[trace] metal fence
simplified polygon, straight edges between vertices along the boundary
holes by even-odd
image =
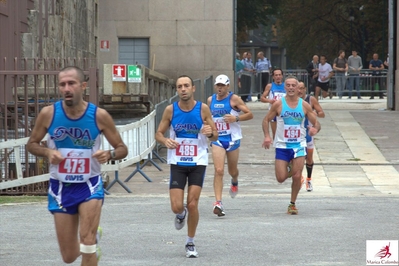
[[[98,98],[97,76],[96,59],[76,58],[59,59],[53,58],[41,59],[35,58],[13,59],[9,63],[5,57],[1,65],[8,66],[0,70],[0,142],[24,138],[29,136],[34,124],[34,121],[40,111],[44,106],[51,105],[60,99],[57,78],[59,70],[66,66],[74,65],[83,69],[88,81],[88,89],[89,95],[85,95],[85,99],[97,104]],[[20,145],[16,148],[12,147],[0,149],[0,183],[16,179],[19,176],[27,177],[41,174],[47,170],[47,165],[45,160],[30,155],[25,148],[25,145]],[[45,183],[41,185],[26,186],[10,190],[0,191],[0,193],[24,194],[28,192],[45,193],[47,185]],[[18,169],[18,164],[17,159],[22,160],[21,169]]]
[[[360,71],[359,78],[360,79],[359,86],[360,93],[363,95],[370,95],[373,88],[375,93],[379,93],[377,92],[386,93],[387,91],[387,71],[381,71],[381,74],[378,76],[373,76],[372,71],[365,69]],[[239,78],[239,86],[237,86],[236,94],[241,96],[244,95],[255,95],[259,93],[263,93],[264,88],[261,88],[261,75],[255,73],[249,72],[242,72],[238,74]],[[305,85],[308,89],[308,92],[314,91],[314,88],[311,88],[309,82],[309,77],[308,72],[304,69],[283,69],[283,74],[285,79],[289,76],[295,76],[299,80],[305,83]],[[334,76],[330,79],[329,84],[330,90],[333,94],[337,94],[337,86],[336,77]],[[350,81],[353,76],[349,75],[346,78],[345,86],[343,90],[343,95],[348,95],[350,88]],[[269,82],[272,82],[272,78],[270,74],[269,78]],[[356,94],[356,89],[352,90],[352,94]]]
[[[238,74],[239,80],[239,84],[237,87],[237,91],[234,93],[241,96],[246,95],[253,95],[262,94],[265,88],[262,88],[262,80],[261,82],[262,77],[261,73],[256,73],[243,71]],[[298,80],[303,81],[308,88],[308,72],[304,69],[297,69],[293,70],[291,69],[283,70],[284,79],[289,76],[294,76],[298,78]],[[272,82],[272,77],[270,72],[269,79],[269,83]]]
[[[131,165],[136,164],[136,169],[126,178],[125,182],[129,181],[135,174],[139,173],[144,176],[151,183],[151,179],[142,170],[145,164],[141,165],[140,162],[145,161],[150,161],[157,166],[151,159],[151,153],[154,148],[156,143],[155,138],[155,110],[150,114],[138,121],[122,126],[117,126],[117,129],[128,148],[129,153],[126,158],[119,160],[109,162],[101,166],[102,171],[115,171],[115,178],[106,188],[108,191],[115,183],[119,183],[127,192],[132,192],[124,183],[119,180],[119,170]],[[22,148],[24,149],[29,137],[0,142],[0,150],[13,151],[15,156],[13,165],[15,166],[15,174],[12,178],[8,177],[0,182],[0,190],[1,194],[19,194],[23,193],[32,194],[36,193],[43,194],[47,193],[48,185],[48,180],[50,176],[47,169],[41,172],[35,172],[28,176],[26,176],[23,166],[24,162],[26,165],[26,158],[22,158],[21,153]],[[102,144],[101,149],[106,150],[111,149],[111,146],[104,136],[102,136]],[[46,158],[35,158],[33,164],[37,164],[41,161],[45,165]],[[47,135],[44,139],[46,141]]]
[[[387,93],[387,86],[388,82],[387,77],[387,71],[381,71],[380,75],[376,76],[372,76],[372,71],[365,69],[360,71],[359,77],[359,90],[362,96],[370,95],[372,90],[375,93]],[[347,96],[349,92],[351,87],[350,83],[351,79],[356,78],[356,76],[348,75],[345,78],[345,85],[342,91],[343,95]],[[330,80],[329,84],[331,91],[336,94],[337,92],[337,87],[336,76],[333,76]],[[356,90],[352,88],[352,95],[356,95]]]
[[[206,104],[207,102],[208,97],[212,95],[214,92],[213,76],[208,76],[203,80],[203,84],[202,86],[202,82],[200,79],[194,80],[194,84],[196,88],[196,90],[194,94],[194,99],[202,102]]]
[[[204,87],[203,89],[204,93],[204,97],[205,95],[203,102],[206,103],[209,96],[210,97],[214,92],[214,80],[212,75],[207,77],[204,80]]]

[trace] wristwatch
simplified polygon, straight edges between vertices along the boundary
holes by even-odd
[[[236,122],[240,121],[239,120],[239,116],[236,116]]]
[[[110,153],[111,159],[115,159],[116,157],[115,150],[111,150],[109,151]]]

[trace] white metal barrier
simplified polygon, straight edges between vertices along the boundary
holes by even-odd
[[[16,171],[17,179],[13,180],[0,182],[0,190],[15,187],[32,184],[47,181],[51,175],[47,174],[39,175],[26,178],[23,177],[22,169],[22,165],[26,161],[22,162],[21,157],[21,149],[24,149],[29,139],[28,137],[25,138],[23,138],[5,141],[6,142],[0,142],[0,150],[9,149],[14,150],[14,160],[16,167]]]
[[[107,186],[106,190],[110,189],[115,183],[119,183],[127,192],[131,193],[130,189],[122,182],[119,179],[118,171],[131,165],[136,164],[136,168],[125,181],[126,182],[130,180],[136,173],[140,173],[151,183],[151,179],[141,170],[149,161],[161,171],[163,170],[152,160],[152,151],[156,145],[155,134],[155,117],[156,113],[154,109],[150,114],[138,121],[127,125],[117,126],[117,128],[123,140],[128,148],[128,155],[123,160],[111,161],[102,165],[101,171],[115,171],[115,179]],[[0,142],[0,149],[14,149],[17,179],[3,182],[0,182],[0,190],[47,181],[51,175],[46,174],[28,177],[23,177],[22,169],[21,150],[27,143],[29,138],[16,139],[3,142]],[[101,149],[106,150],[112,149],[112,147],[103,135]],[[145,160],[144,164],[140,165],[143,160]]]

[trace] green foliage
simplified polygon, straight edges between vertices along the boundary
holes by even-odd
[[[259,27],[259,25],[268,25],[269,21],[269,15],[273,15],[277,12],[280,1],[274,0],[237,0],[237,31],[238,39],[244,40],[247,35],[249,30],[255,29]]]
[[[312,0],[281,0],[277,16],[279,21],[278,25],[279,35],[279,45],[287,49],[287,56],[296,64],[303,66],[312,58],[313,54],[323,54],[327,56],[327,60],[331,63],[338,54],[338,50],[342,49],[346,51],[346,56],[351,55],[351,48],[355,49],[362,58],[364,63],[370,60],[373,53],[379,53],[382,61],[386,55],[387,47],[388,16],[387,1],[371,0],[367,1],[361,0],[353,0],[349,1],[341,0],[328,1]],[[353,18],[352,22],[350,19],[351,15]],[[363,6],[362,10],[358,9]]]

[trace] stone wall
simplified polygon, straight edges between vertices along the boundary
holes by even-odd
[[[39,1],[35,0],[35,10],[30,10],[28,22],[29,28],[28,33],[24,33],[22,37],[22,45],[23,57],[34,58],[96,58],[97,24],[97,12],[98,0],[64,0],[48,1],[48,6],[45,6],[47,1],[41,1],[43,6],[39,6]]]

